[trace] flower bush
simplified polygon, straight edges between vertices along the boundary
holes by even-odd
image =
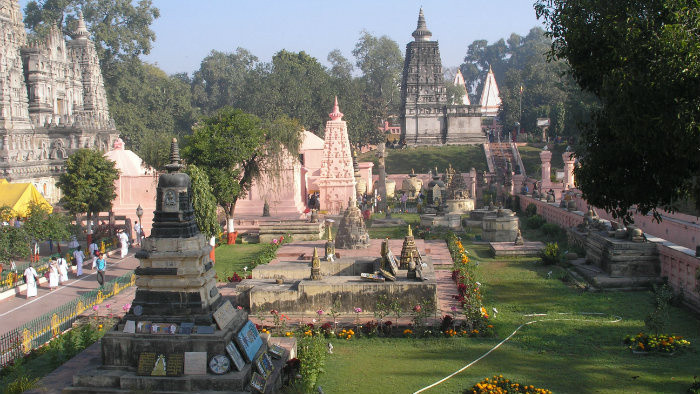
[[[349,340],[353,338],[355,335],[355,334],[354,330],[350,329],[342,329],[338,334],[338,338],[343,339]]]
[[[655,334],[649,335],[643,332],[633,336],[629,336],[625,337],[624,342],[631,351],[646,352],[671,353],[690,347],[690,342],[681,336],[675,336],[663,334]]]
[[[403,335],[406,337],[410,337],[413,336],[413,331],[410,329],[406,329],[403,331]]]
[[[452,278],[457,284],[458,295],[452,297],[461,303],[465,318],[466,330],[471,333],[477,333],[482,336],[493,335],[492,327],[488,330],[489,320],[489,316],[484,306],[481,291],[481,284],[475,278],[474,272],[476,266],[469,259],[465,249],[460,239],[452,232],[447,239],[448,246],[453,262]]]
[[[478,394],[507,394],[516,393],[539,394],[553,394],[550,390],[535,387],[532,385],[527,385],[519,383],[503,377],[502,375],[494,375],[493,377],[484,379],[476,384],[470,389],[465,391],[465,393]]]

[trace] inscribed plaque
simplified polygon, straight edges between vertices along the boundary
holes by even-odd
[[[207,352],[184,352],[184,375],[206,375],[207,371]]]
[[[262,376],[256,372],[253,372],[252,375],[250,384],[253,389],[260,393],[264,393],[265,392],[266,384],[266,379]]]
[[[194,327],[194,323],[182,323],[180,326],[179,333],[182,334],[188,335],[192,334],[193,329]]]
[[[240,353],[236,347],[233,340],[226,345],[226,350],[233,362],[233,363],[238,371],[241,371],[245,365],[245,361],[243,359]]]
[[[175,353],[173,354],[169,354],[167,359],[167,363],[166,376],[181,376],[184,371],[184,353]]]
[[[137,371],[137,375],[146,376],[150,376],[152,372],[155,365],[156,359],[156,353],[144,352],[139,355],[138,366]]]
[[[268,352],[275,358],[279,359],[283,357],[285,352],[285,349],[278,345],[274,344],[272,346],[268,348]]]
[[[254,324],[249,319],[247,322],[236,335],[235,338],[236,342],[241,350],[247,362],[252,362],[255,355],[262,345],[262,340]]]
[[[215,320],[219,328],[223,330],[233,319],[235,314],[235,310],[230,301],[226,300],[213,314],[214,320]]]
[[[123,332],[126,333],[135,333],[136,326],[135,321],[131,320],[127,320],[124,327]]]
[[[214,334],[215,330],[215,328],[211,326],[196,326],[196,334]]]
[[[393,275],[397,275],[398,271],[398,262],[395,256],[391,251],[390,249],[387,253],[387,259],[389,263],[389,272]]]

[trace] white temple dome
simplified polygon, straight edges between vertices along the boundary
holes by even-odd
[[[153,169],[146,165],[140,157],[132,151],[124,149],[124,143],[121,138],[117,138],[113,145],[113,149],[103,155],[109,160],[115,162],[115,166],[120,172],[120,176],[134,176],[149,175],[153,173]]]

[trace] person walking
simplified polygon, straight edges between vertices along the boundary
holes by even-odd
[[[78,277],[82,276],[83,272],[83,264],[85,257],[84,253],[81,249],[81,246],[77,246],[76,250],[73,252],[73,256],[76,263],[77,268],[76,273],[77,277]]]
[[[59,269],[58,264],[55,257],[52,257],[50,261],[49,268],[49,283],[50,291],[52,291],[59,286]]]
[[[62,284],[68,281],[68,265],[66,259],[59,255],[57,259],[58,266],[59,270],[59,282]]]
[[[121,253],[120,255],[122,259],[125,258],[128,253],[129,243],[128,237],[124,230],[120,229],[119,232],[118,237],[120,241],[121,245]]]
[[[406,212],[407,207],[406,206],[408,198],[407,193],[404,191],[400,199],[402,205],[402,209],[403,213],[407,213]]]
[[[104,285],[104,275],[106,268],[106,262],[104,258],[104,255],[100,253],[98,257],[96,262],[97,272],[97,280],[101,287],[102,286]]]
[[[93,257],[92,258],[92,269],[93,271],[96,267],[96,262],[99,251],[99,248],[95,241],[93,240],[89,246],[88,253],[89,251],[89,256]]]
[[[139,245],[141,245],[142,233],[142,228],[138,221],[135,221],[134,228],[136,240],[136,244]]]
[[[37,285],[38,275],[36,271],[33,266],[33,263],[30,263],[28,267],[24,272],[25,283],[27,284],[27,298],[33,297],[37,297]]]

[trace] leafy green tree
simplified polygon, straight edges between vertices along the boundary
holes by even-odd
[[[700,183],[697,178],[700,167],[700,95],[700,36],[696,33],[700,22],[698,7],[682,0],[601,1],[589,0],[540,0],[534,3],[538,17],[543,19],[553,40],[549,54],[552,58],[565,60],[571,66],[571,74],[581,88],[597,97],[602,105],[583,131],[581,142],[575,149],[580,166],[575,171],[577,183],[587,201],[629,221],[632,208],[643,214],[650,212],[660,221],[657,207],[675,211],[677,202],[691,195],[700,196]]]
[[[338,49],[334,49],[327,55],[327,60],[331,65],[329,72],[330,76],[334,78],[348,80],[352,79],[353,65],[347,58],[343,56],[341,51]]]
[[[173,136],[181,136],[189,134],[197,116],[197,111],[192,107],[191,92],[189,82],[180,76],[169,76],[157,66],[141,62],[138,58],[116,62],[114,66],[116,71],[105,86],[109,100],[110,112],[127,145],[147,163],[155,168],[160,168],[168,162],[169,146]]]
[[[64,214],[57,212],[53,212],[49,213],[48,207],[44,204],[38,204],[31,201],[28,208],[28,214],[23,227],[30,238],[37,241],[42,241],[51,240],[56,241],[67,240],[70,235],[70,228],[71,224],[69,219]]]
[[[397,116],[400,102],[399,86],[403,63],[403,57],[398,44],[387,36],[375,37],[364,29],[352,52],[356,59],[356,65],[363,73],[362,80],[365,86],[366,98],[369,102],[373,119],[377,126],[384,120]]]
[[[148,54],[155,39],[155,34],[150,28],[151,23],[160,16],[159,10],[153,6],[151,0],[140,0],[136,2],[129,0],[33,0],[28,2],[24,10],[25,20],[25,26],[38,36],[45,35],[51,26],[59,26],[67,36],[73,34],[77,26],[78,12],[82,11],[89,31],[95,44],[104,73],[114,61],[137,57],[142,54]]]
[[[264,171],[273,176],[282,168],[285,159],[297,157],[300,145],[302,128],[297,121],[284,117],[265,123],[255,115],[246,113],[239,109],[225,107],[212,116],[203,119],[195,129],[193,134],[186,140],[187,144],[183,150],[183,155],[189,164],[194,164],[207,174],[216,202],[223,208],[227,218],[227,230],[229,234],[233,232],[233,218],[236,202],[248,192],[253,182]]]
[[[191,179],[191,184],[193,199],[193,203],[195,218],[199,227],[200,231],[208,237],[215,237],[219,235],[221,228],[218,223],[216,214],[217,208],[217,202],[215,198],[206,173],[193,164],[189,164],[186,169],[186,173],[188,173]]]
[[[89,149],[80,149],[66,159],[66,170],[59,178],[57,185],[62,190],[63,196],[61,200],[62,205],[72,214],[76,216],[83,213],[87,213],[89,218],[95,213],[109,211],[112,206],[112,201],[116,198],[115,183],[119,176],[119,172],[115,167],[115,163],[105,158],[101,152]]]
[[[13,226],[0,226],[0,262],[7,263],[14,259],[25,258],[29,256],[30,252],[30,237],[23,227],[17,228]]]

